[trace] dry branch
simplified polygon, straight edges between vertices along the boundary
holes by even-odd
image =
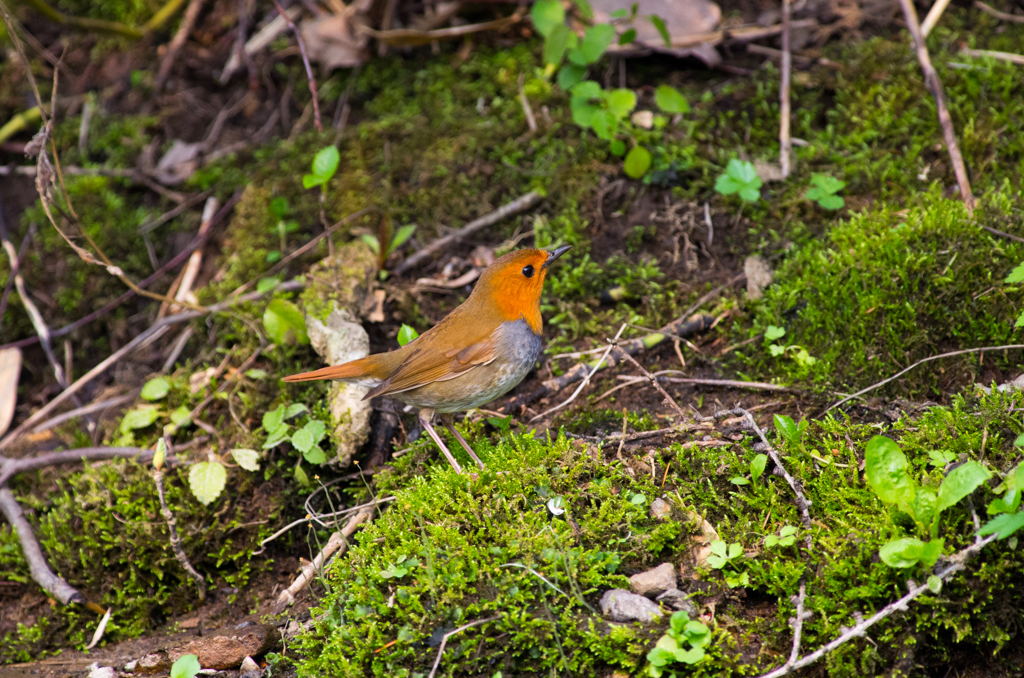
[[[790,175],[791,145],[790,127],[791,107],[790,86],[792,67],[792,61],[790,43],[791,11],[790,0],[782,0],[782,46],[780,97],[780,163],[782,178],[786,179]]]
[[[942,83],[933,66],[919,25],[913,0],[900,0],[906,22],[914,43],[917,55],[925,77],[925,83],[935,100],[940,125],[961,196],[969,212],[973,215],[975,201],[961,154],[950,114],[947,105]]]
[[[318,132],[322,133],[323,129],[318,100],[318,88],[316,80],[311,67],[305,44],[302,38],[301,33],[295,24],[279,3],[278,0],[272,0],[272,1],[280,16],[284,18],[289,28],[294,34],[299,47],[306,74],[311,95],[314,114],[314,123]]]
[[[161,92],[169,76],[178,52],[186,41],[204,4],[205,0],[190,0],[189,4],[177,31],[168,46],[167,51],[161,61],[157,76],[154,82],[154,88],[156,92]]]
[[[34,457],[29,457],[14,459],[0,457],[0,487],[4,486],[9,480],[20,473],[52,466],[89,461],[97,461],[118,458],[135,458],[142,463],[152,458],[153,452],[147,449],[130,447],[89,447],[44,454]]]
[[[1001,20],[1017,23],[1024,23],[1024,15],[1015,15],[999,11],[979,0],[975,0],[974,5],[975,7]]]
[[[163,484],[163,468],[154,470],[153,477],[161,507],[161,513],[168,527],[169,533],[169,543],[175,556],[179,563],[196,585],[199,601],[206,601],[206,587],[204,579],[193,567],[182,547],[180,537],[176,528],[176,519],[173,513],[167,505]]]

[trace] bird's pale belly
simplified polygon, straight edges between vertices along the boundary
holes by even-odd
[[[502,323],[502,335],[497,344],[497,356],[493,362],[471,369],[458,377],[442,381],[436,381],[417,388],[392,394],[394,398],[412,406],[422,408],[431,408],[440,413],[462,412],[485,404],[503,395],[520,383],[535,365],[542,348],[542,339],[533,333],[524,320]]]

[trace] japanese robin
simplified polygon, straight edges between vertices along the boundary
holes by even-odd
[[[340,365],[285,377],[284,381],[336,380],[372,388],[363,399],[386,394],[420,409],[418,419],[454,468],[461,473],[461,468],[432,425],[433,414],[438,413],[442,423],[480,467],[485,466],[453,425],[453,414],[484,405],[509,391],[523,380],[533,367],[542,350],[542,324],[540,298],[548,266],[571,247],[565,246],[553,250],[527,249],[511,252],[495,260],[482,274],[469,298],[431,329],[397,350],[372,355]]]

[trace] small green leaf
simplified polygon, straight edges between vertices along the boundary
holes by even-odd
[[[166,456],[166,443],[164,437],[158,438],[158,440],[156,445],[152,462],[153,467],[157,470],[161,470],[164,464]]]
[[[1009,283],[1015,283],[1024,282],[1024,262],[1015,267],[1007,277],[1004,282]]]
[[[599,138],[610,142],[614,137],[618,128],[619,120],[612,111],[599,109],[592,114],[590,125]]]
[[[196,655],[190,654],[185,654],[178,658],[171,667],[170,678],[194,678],[202,668]]]
[[[564,90],[569,90],[575,85],[583,81],[587,70],[585,66],[581,66],[571,63],[567,63],[562,66],[557,75],[557,84]]]
[[[785,328],[772,325],[769,325],[765,331],[764,335],[769,341],[773,341],[783,337],[786,332]]]
[[[262,425],[265,431],[269,434],[281,428],[285,418],[285,414],[286,406],[282,404],[276,408],[265,413],[262,418]]]
[[[832,211],[840,209],[845,205],[844,197],[833,195],[829,196],[825,196],[817,200],[818,204],[823,208]]]
[[[288,199],[282,196],[277,196],[272,199],[269,204],[269,211],[272,216],[279,220],[283,219],[288,214]]]
[[[208,461],[194,464],[189,472],[189,485],[196,498],[204,505],[208,505],[218,497],[224,489],[226,481],[226,471],[223,465],[215,461]]]
[[[750,484],[750,480],[746,478],[741,476],[730,478],[730,482],[736,485],[741,485],[739,486]]]
[[[326,463],[327,459],[323,450],[319,446],[315,446],[302,453],[304,458],[309,463],[315,465],[321,465]]]
[[[318,443],[322,440],[326,433],[326,427],[323,421],[312,419],[302,428],[311,434],[314,443]]]
[[[242,468],[248,471],[255,472],[259,470],[259,460],[260,454],[256,450],[236,448],[231,450],[231,454],[237,464]]]
[[[166,378],[158,377],[147,382],[144,386],[141,392],[141,397],[146,400],[153,401],[160,400],[167,396],[170,391],[170,384]]]
[[[981,536],[985,536],[991,534],[998,534],[998,539],[1005,539],[1024,527],[1024,511],[1011,514],[1002,514],[997,516],[985,524],[977,533]]]
[[[561,63],[564,56],[571,46],[570,41],[576,37],[570,28],[564,24],[559,24],[554,27],[550,34],[546,36],[543,51],[543,56],[545,64],[552,64],[557,65]]]
[[[650,15],[648,18],[657,30],[662,38],[667,48],[672,46],[670,35],[665,22],[660,16],[654,15]]]
[[[389,254],[395,251],[411,238],[417,227],[414,225],[406,225],[399,228],[392,240],[389,250]]]
[[[635,40],[637,33],[636,29],[632,28],[625,30],[619,38],[618,44],[621,46],[629,45]]]
[[[583,65],[595,63],[601,58],[616,36],[615,28],[609,24],[597,24],[586,29],[583,39],[580,44],[578,51],[584,61]]]
[[[375,255],[380,255],[380,244],[378,239],[375,235],[369,234],[362,234],[360,237],[361,241],[365,243]]]
[[[1022,312],[1015,321],[1014,328],[1017,329],[1024,327],[1024,312]]]
[[[643,505],[647,499],[645,495],[641,493],[636,493],[632,495],[630,500],[632,504],[637,505]]]
[[[264,370],[256,368],[252,368],[245,372],[245,377],[256,380],[265,378],[267,376],[267,372]]]
[[[404,324],[400,328],[398,334],[397,339],[400,346],[404,346],[414,340],[419,336],[415,329],[408,325]]]
[[[1014,441],[1013,445],[1016,447],[1024,447],[1024,433],[1021,433]]]
[[[768,457],[764,454],[759,454],[755,456],[750,465],[750,471],[752,480],[756,483],[764,472]]]
[[[284,411],[283,419],[287,420],[299,415],[308,411],[305,405],[298,403],[289,404]]]
[[[295,468],[294,473],[294,477],[297,482],[303,487],[309,487],[311,484],[309,480],[308,476],[302,468],[300,463]]]
[[[315,444],[309,431],[303,429],[299,429],[292,434],[291,441],[292,445],[297,449],[304,454],[312,449]]]
[[[560,0],[537,0],[531,8],[530,16],[535,28],[540,35],[547,38],[557,26],[564,24],[565,18],[565,10]]]
[[[330,145],[317,152],[312,162],[312,174],[316,179],[316,184],[323,185],[333,177],[337,170],[340,160],[340,155],[336,146]]]
[[[676,89],[668,85],[661,85],[656,89],[655,96],[656,103],[661,110],[670,114],[681,114],[689,111],[689,104],[685,97]]]
[[[944,539],[939,538],[931,540],[925,544],[920,556],[920,562],[923,566],[928,567],[934,566],[941,555],[944,547]]]
[[[927,579],[927,585],[929,589],[933,594],[937,594],[941,592],[942,586],[942,580],[939,576],[935,575],[930,575]]]
[[[281,279],[276,277],[267,277],[259,280],[257,284],[257,293],[262,294],[268,292],[281,283]]]
[[[615,156],[620,157],[624,155],[626,149],[625,142],[620,139],[616,139],[611,142],[609,151]]]
[[[678,636],[683,634],[686,626],[690,620],[687,612],[682,610],[673,613],[670,619],[670,626],[671,632]]]
[[[775,357],[782,355],[785,351],[785,347],[776,344],[772,344],[768,347],[771,355]]]
[[[268,305],[263,316],[263,324],[269,338],[277,344],[283,344],[292,339],[300,344],[308,344],[309,340],[306,331],[305,321],[301,312],[295,304],[283,299],[274,299]]]
[[[729,162],[725,173],[719,176],[715,185],[715,190],[724,196],[738,193],[743,200],[750,202],[757,201],[760,197],[760,189],[762,182],[758,176],[752,163],[733,158]]]
[[[906,568],[914,566],[920,561],[925,545],[923,541],[913,538],[903,538],[890,541],[881,547],[879,555],[883,562],[894,568]]]
[[[144,406],[130,411],[125,414],[121,422],[119,429],[122,434],[126,434],[131,431],[148,427],[156,421],[159,415],[159,410],[153,407],[148,406]]]
[[[776,414],[773,418],[776,430],[788,441],[794,443],[799,443],[800,439],[800,432],[798,427],[790,416]]]
[[[571,92],[573,99],[580,99],[588,101],[594,99],[601,98],[603,91],[598,83],[592,80],[588,80],[579,83],[572,88]]]
[[[629,12],[625,8],[621,8],[615,10],[610,13],[610,18],[615,19],[620,19],[625,18],[629,16]]]
[[[606,101],[609,111],[620,120],[624,118],[635,108],[637,101],[636,95],[632,90],[620,88],[613,90],[607,94]]]
[[[978,461],[970,460],[952,470],[943,481],[938,489],[937,511],[941,511],[954,505],[970,494],[981,484],[990,478],[991,474],[985,466]]]
[[[908,462],[898,445],[891,439],[881,436],[875,436],[867,443],[865,457],[865,474],[867,482],[883,502],[905,506],[909,506],[915,495],[915,484],[907,472]]]
[[[641,179],[651,166],[652,160],[650,152],[642,146],[638,145],[632,148],[626,156],[624,163],[624,170],[627,175],[634,179]]]
[[[182,405],[170,413],[170,421],[176,426],[180,427],[189,422],[189,416],[191,411],[187,406]]]

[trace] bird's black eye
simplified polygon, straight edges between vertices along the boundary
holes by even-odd
[[[534,267],[531,265],[527,265],[522,269],[522,273],[525,277],[530,278],[534,275]]]

